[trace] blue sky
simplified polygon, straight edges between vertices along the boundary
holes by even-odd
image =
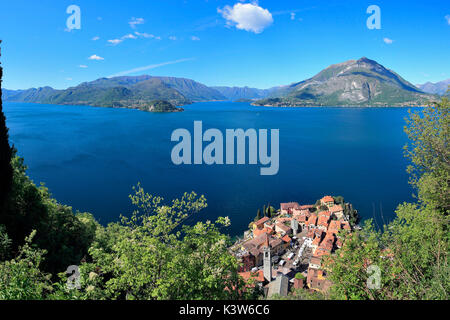
[[[450,78],[450,66],[448,58],[450,50],[450,1],[382,1],[284,0],[280,1],[158,0],[131,0],[127,1],[109,0],[70,0],[12,1],[0,0],[0,37],[3,41],[1,59],[5,74],[3,86],[10,89],[28,88],[47,85],[57,88],[64,88],[95,79],[120,74],[136,75],[143,74],[173,76],[190,78],[208,85],[230,85],[264,88],[296,82],[310,77],[329,65],[366,56],[395,71],[412,83],[435,82]],[[66,25],[68,5],[78,5],[81,11],[81,29],[68,31]],[[378,5],[381,10],[381,30],[368,30],[366,9],[371,5]]]

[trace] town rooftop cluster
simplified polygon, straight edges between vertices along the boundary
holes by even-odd
[[[339,203],[331,196],[325,196],[314,205],[300,205],[296,202],[281,203],[279,209],[271,215],[268,209],[269,214],[250,224],[250,230],[246,231],[242,240],[238,240],[231,248],[232,253],[241,261],[240,274],[247,282],[249,286],[257,286],[263,290],[265,297],[270,298],[275,295],[286,296],[291,288],[327,292],[332,283],[327,278],[327,269],[324,264],[325,257],[330,257],[343,245],[343,234],[352,232],[352,226],[346,213],[352,205],[348,203]]]

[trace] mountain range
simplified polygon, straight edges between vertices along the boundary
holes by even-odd
[[[46,103],[52,104],[89,105],[103,107],[120,107],[139,108],[149,102],[157,100],[165,100],[175,105],[185,105],[193,102],[217,100],[226,100],[226,98],[217,91],[195,81],[189,79],[169,77],[156,77],[145,75],[132,77],[130,76],[107,78],[102,78],[89,82],[84,82],[77,86],[68,88],[64,90],[56,90],[49,87],[35,88],[24,90],[10,91],[12,90],[4,90],[3,97],[4,101],[23,102]]]
[[[357,60],[351,60],[330,66],[309,79],[288,85],[264,89],[244,87],[228,87],[224,86],[210,87],[190,79],[171,77],[161,77],[145,75],[102,78],[62,90],[57,90],[50,87],[33,88],[25,90],[10,90],[4,89],[2,96],[4,101],[42,103],[65,105],[87,105],[103,107],[119,107],[136,108],[144,110],[153,110],[151,106],[154,101],[166,101],[174,105],[181,106],[195,102],[229,100],[252,100],[254,105],[275,106],[387,106],[422,105],[433,99],[437,99],[436,95],[424,92],[428,87],[422,90],[405,80],[393,71],[385,68],[375,61],[365,58]],[[442,91],[433,91],[437,93]]]
[[[441,95],[445,95],[450,85],[450,79],[449,79],[434,83],[430,82],[427,82],[423,84],[418,84],[417,87],[421,89],[423,91],[428,93]]]

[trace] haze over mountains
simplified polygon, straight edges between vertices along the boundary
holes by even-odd
[[[260,89],[245,87],[210,87],[190,79],[171,77],[159,77],[146,75],[138,76],[128,76],[109,78],[102,78],[62,90],[56,90],[50,87],[34,88],[26,90],[3,90],[3,97],[4,101],[78,105],[89,105],[103,107],[122,107],[148,109],[148,103],[155,100],[164,100],[179,106],[194,102],[244,99],[255,100],[254,105],[287,106],[382,106],[422,105],[438,97],[423,91],[407,81],[391,70],[387,69],[375,61],[365,58],[357,60],[352,60],[330,66],[309,79],[288,85],[265,89]]]
[[[446,94],[446,90],[447,91],[450,84],[450,79],[449,79],[434,83],[428,82],[427,82],[423,84],[418,84],[417,87],[421,89],[423,91],[428,93],[442,95]]]

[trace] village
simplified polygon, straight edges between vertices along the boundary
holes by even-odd
[[[351,225],[349,217],[346,213],[352,210],[351,204],[343,202],[339,203],[331,196],[325,196],[313,205],[300,205],[296,202],[281,203],[279,209],[270,214],[270,209],[268,214],[254,222],[250,223],[250,229],[245,232],[243,239],[237,241],[229,250],[240,260],[241,264],[239,273],[248,284],[253,287],[257,286],[263,293],[265,297],[269,299],[275,296],[285,297],[294,289],[301,289],[326,293],[332,284],[327,277],[327,269],[324,263],[325,257],[330,257],[343,245],[343,235],[350,233],[355,226]]]

